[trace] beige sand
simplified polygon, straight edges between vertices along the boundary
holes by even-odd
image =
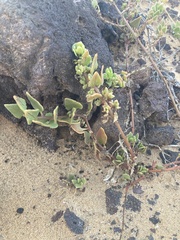
[[[94,157],[92,150],[85,148],[83,141],[69,144],[59,140],[59,149],[55,152],[49,153],[44,149],[37,145],[36,141],[29,136],[16,125],[8,121],[1,116],[0,121],[0,167],[1,171],[0,178],[0,231],[0,240],[44,240],[93,239],[104,240],[119,239],[119,233],[112,232],[114,227],[121,227],[122,217],[122,206],[118,207],[118,212],[112,216],[106,212],[105,190],[111,186],[121,185],[121,183],[104,182],[103,179],[107,174],[109,169],[113,168],[113,165],[108,167],[109,163],[97,161]],[[180,222],[179,218],[180,206],[180,172],[168,172],[153,177],[148,180],[144,180],[140,183],[144,192],[142,195],[133,195],[142,202],[140,212],[134,212],[126,209],[125,221],[127,226],[125,230],[123,240],[133,236],[140,240],[144,240],[151,235],[156,239],[180,239]],[[67,207],[85,222],[84,235],[75,235],[67,228],[63,215],[59,220],[54,223],[50,220],[57,211],[64,211]],[[75,191],[75,189],[68,186],[66,182],[58,180],[60,176],[66,176],[71,173],[85,177],[88,181],[84,192]],[[160,222],[154,226],[149,220],[156,212],[160,212],[158,216]],[[147,199],[153,199],[156,193],[158,196],[157,202],[153,207],[148,203]],[[21,215],[16,212],[18,208],[24,208],[24,212]],[[149,161],[154,160],[156,154],[148,157]],[[117,221],[115,225],[110,225],[113,220]],[[128,194],[132,194],[132,189],[130,189]],[[81,174],[78,172],[81,170],[85,171]],[[121,206],[123,202],[123,198],[121,198]],[[73,148],[68,146],[73,145]]]

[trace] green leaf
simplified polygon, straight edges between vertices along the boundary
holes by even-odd
[[[78,123],[72,124],[70,125],[73,130],[74,131],[79,134],[84,134],[84,131],[88,130],[86,129],[88,128],[83,128],[80,126],[80,122],[76,122]]]
[[[23,112],[27,109],[27,105],[25,100],[24,99],[17,96],[13,96],[14,99],[19,107]]]
[[[99,93],[95,93],[91,95],[87,95],[87,102],[92,102],[94,100],[99,99],[97,98],[102,98],[102,95]]]
[[[24,115],[29,126],[31,124],[33,120],[37,119],[38,113],[39,115],[39,110],[37,109],[31,110],[33,109],[28,109],[30,110],[25,110],[24,113]]]
[[[79,189],[83,188],[86,182],[86,179],[84,178],[78,178],[76,179],[72,179],[71,181],[75,188]]]
[[[58,105],[54,110],[53,112],[54,122],[57,123],[58,113]]]
[[[107,68],[106,69],[104,75],[104,79],[109,80],[113,78],[114,76],[114,75],[113,71],[111,67]]]
[[[26,91],[26,95],[31,104],[34,109],[38,109],[40,113],[41,111],[41,114],[44,110],[43,106],[34,98],[27,92]]]
[[[101,86],[103,83],[103,81],[98,72],[96,71],[90,79],[88,83],[88,86],[92,88]]]
[[[55,120],[49,120],[41,118],[38,118],[38,120],[32,120],[32,122],[45,127],[53,128],[57,128],[58,126],[58,124],[53,121]]]
[[[4,104],[5,108],[16,118],[20,119],[24,114],[24,113],[19,107],[17,104]]]
[[[88,102],[88,108],[86,113],[87,115],[88,116],[91,112],[93,108],[93,102]]]
[[[53,115],[50,111],[49,113],[46,113],[45,116],[50,117],[54,116]]]
[[[83,43],[80,41],[81,42],[74,43],[72,46],[72,51],[74,52],[75,56],[82,56],[85,51],[85,47]]]
[[[131,27],[135,28],[136,30],[139,26],[142,18],[141,16],[137,18],[136,18],[132,21],[130,23]]]
[[[88,50],[86,49],[83,55],[82,54],[81,63],[83,66],[89,66],[89,65],[92,61],[92,59],[90,55]]]
[[[81,109],[83,108],[83,105],[81,103],[69,98],[65,98],[64,101],[64,105],[66,109],[67,111],[68,109],[68,111],[72,109],[72,108]]]
[[[89,145],[91,142],[91,135],[88,131],[84,131],[84,140],[85,144]]]
[[[97,57],[98,59],[98,55],[97,52],[94,56],[91,66],[90,73],[93,74],[96,69],[97,71],[98,66]]]
[[[72,120],[72,119],[66,116],[62,116],[64,117],[58,117],[57,121],[61,123],[64,123],[71,124]]]
[[[73,179],[74,181],[76,179],[75,175],[71,174],[69,174],[67,178],[67,179],[71,184]]]
[[[125,172],[122,176],[123,180],[125,180],[130,181],[131,179],[130,175],[126,173]]]
[[[98,131],[96,135],[97,142],[102,145],[104,145],[102,146],[106,145],[107,141],[107,136],[103,128],[101,127]]]

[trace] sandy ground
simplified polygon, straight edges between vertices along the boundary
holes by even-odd
[[[85,146],[83,142],[66,142],[62,140],[58,141],[59,149],[55,152],[49,152],[38,145],[35,139],[26,134],[18,125],[13,124],[0,115],[0,231],[0,240],[114,240],[119,240],[120,238],[123,215],[124,191],[121,181],[116,182],[114,177],[109,181],[103,181],[109,172],[115,166],[104,161],[99,161],[94,158],[93,151]],[[123,234],[122,240],[180,240],[180,172],[168,172],[154,175],[140,182],[140,185],[143,192],[140,194],[134,194],[133,189],[129,189],[127,198],[125,214],[125,228]],[[85,177],[87,180],[84,191],[77,191],[64,180],[62,180],[70,174],[74,174],[80,177]],[[74,229],[80,229],[78,235],[68,224],[66,216],[69,211],[83,221],[84,225],[78,224],[78,218],[73,219]],[[140,156],[144,162],[152,162],[154,159],[160,161],[159,151],[155,148],[150,156]],[[173,53],[166,58],[166,67],[171,71],[175,69],[172,64],[173,58]],[[175,50],[174,46],[178,46],[179,42],[170,41]],[[176,127],[180,133],[180,127],[179,122],[176,122]],[[179,79],[179,74],[175,73],[176,79]],[[115,173],[118,178],[118,168]],[[174,151],[180,151],[177,147]]]
[[[0,116],[0,193],[0,240],[64,240],[68,239],[77,240],[83,239],[104,240],[115,240],[119,239],[121,230],[123,197],[124,191],[121,186],[121,181],[114,183],[111,181],[102,181],[108,172],[113,166],[106,162],[100,162],[94,158],[92,150],[85,147],[83,142],[73,142],[69,143],[62,140],[59,141],[59,147],[57,151],[51,153],[37,145],[37,142],[20,129],[19,125],[15,125]],[[122,239],[138,240],[153,239],[175,240],[180,238],[180,222],[179,218],[180,206],[180,172],[167,172],[159,175],[155,175],[147,179],[140,182],[143,193],[139,194],[134,194],[131,188],[128,193],[129,201],[129,208],[125,212],[125,231]],[[64,217],[64,212],[68,209],[84,221],[83,233],[75,234],[68,226]],[[69,174],[75,174],[88,180],[85,186],[85,191],[80,192],[69,186],[62,178]],[[119,194],[119,200],[116,204],[116,213],[109,213],[105,191],[110,188],[115,194]],[[152,155],[143,157],[149,161],[155,160],[157,156],[153,152]],[[62,213],[58,220],[53,220],[52,216],[61,211]],[[21,207],[24,211],[21,213],[17,213]]]

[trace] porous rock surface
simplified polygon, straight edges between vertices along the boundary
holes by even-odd
[[[0,24],[1,28],[0,41],[0,113],[11,118],[11,117],[2,104],[13,102],[13,95],[17,95],[24,97],[25,91],[28,91],[43,104],[45,108],[52,109],[58,104],[60,108],[60,113],[63,112],[63,97],[83,98],[80,84],[74,79],[74,73],[73,54],[71,50],[72,44],[79,41],[83,42],[93,55],[97,52],[99,57],[99,65],[112,66],[112,57],[107,44],[103,38],[99,26],[103,24],[98,20],[96,12],[91,5],[91,1],[83,0],[42,0],[38,1],[24,0],[9,0],[0,2]],[[40,139],[44,141],[44,145],[48,144],[53,146],[56,134],[56,130],[45,130],[38,126],[29,126],[29,130],[39,136]]]
[[[34,97],[38,99],[47,110],[52,110],[59,104],[59,114],[64,114],[63,98],[68,97],[85,102],[85,95],[82,90],[81,86],[75,78],[74,64],[73,63],[74,56],[71,49],[73,43],[82,41],[89,50],[92,56],[98,52],[98,65],[113,66],[113,60],[112,55],[107,44],[113,44],[116,46],[120,33],[99,19],[96,12],[91,5],[91,0],[43,0],[39,1],[21,0],[9,0],[0,2],[0,24],[1,28],[0,43],[0,113],[16,122],[33,135],[37,136],[42,145],[46,146],[51,149],[54,149],[56,145],[56,138],[67,136],[66,128],[56,129],[52,130],[36,125],[27,126],[25,120],[15,120],[2,105],[5,103],[12,103],[14,94],[25,98],[25,91],[30,92]],[[171,143],[173,138],[173,129],[166,127],[161,127],[161,122],[166,122],[169,101],[167,92],[161,82],[153,82],[150,78],[151,72],[146,69],[131,76],[134,115],[135,127],[135,131],[139,133],[142,138],[147,131],[147,141],[153,143],[161,145]],[[129,102],[130,97],[128,89],[117,89],[114,96],[119,100],[121,108],[118,112],[120,122],[123,130],[131,129],[131,106]],[[101,118],[101,114],[95,112],[91,121],[95,133],[102,125],[108,136],[108,146],[119,139],[119,134],[113,123],[107,123],[104,127]],[[107,36],[107,29],[108,31],[108,36],[115,36],[111,42]],[[160,129],[166,136],[159,134],[156,134]],[[101,1],[100,10],[104,6],[103,1]],[[172,133],[168,139],[169,131]],[[106,17],[106,12],[101,14]],[[155,137],[152,136],[153,132]]]

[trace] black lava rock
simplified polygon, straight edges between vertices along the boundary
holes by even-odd
[[[24,209],[22,208],[18,208],[17,211],[18,214],[22,214],[24,211]]]
[[[111,215],[115,214],[118,210],[118,207],[116,207],[120,205],[120,199],[122,196],[122,192],[118,191],[113,190],[115,189],[110,188],[105,191],[106,199],[106,207],[107,213],[111,214]]]
[[[160,221],[158,216],[161,214],[159,212],[155,212],[154,216],[148,219],[155,225],[158,224]]]
[[[51,220],[53,223],[59,220],[63,215],[63,211],[59,211],[54,215],[52,216]]]
[[[161,157],[163,164],[171,163],[172,162],[173,163],[178,158],[179,152],[174,152],[170,150],[164,150],[164,154],[163,155],[161,151],[159,155]]]
[[[173,127],[169,126],[165,126],[161,127],[153,127],[148,129],[146,133],[146,140],[148,143],[160,146],[164,145],[168,145],[172,143],[174,138],[174,131]]]
[[[140,212],[141,208],[141,201],[136,198],[132,195],[131,194],[127,196],[127,201],[126,199],[125,206],[127,210],[128,210],[128,209],[134,212],[138,212],[136,211]]]
[[[64,214],[64,218],[69,229],[76,234],[83,234],[84,228],[84,221],[82,220],[72,212],[68,209],[67,208]]]

